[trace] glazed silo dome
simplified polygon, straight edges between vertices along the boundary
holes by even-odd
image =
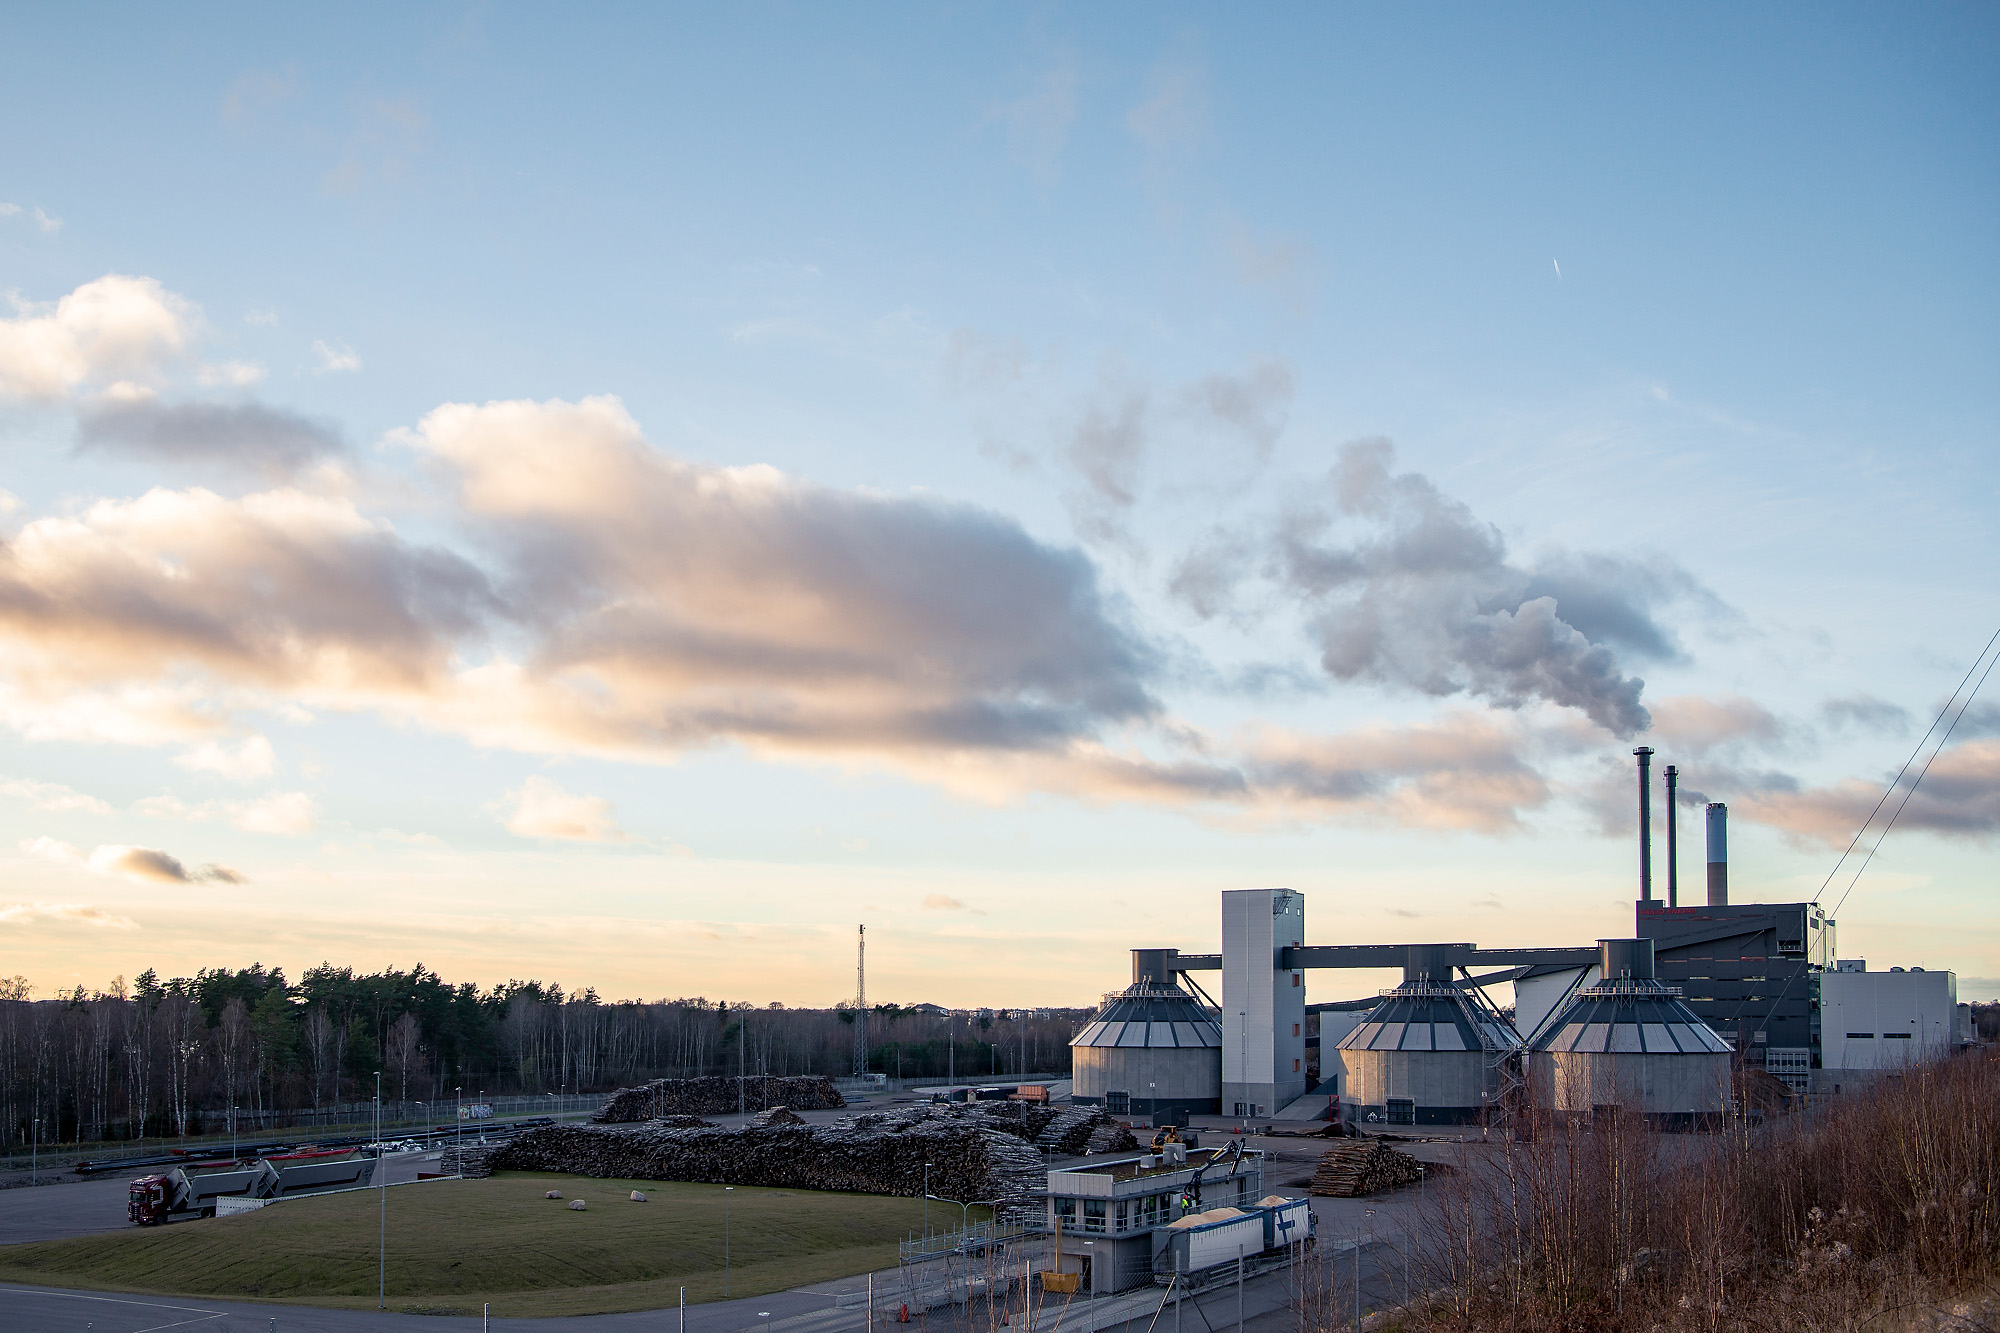
[[[1714,1123],[1729,1106],[1731,1047],[1686,1005],[1678,988],[1661,984],[1654,975],[1653,940],[1602,940],[1601,981],[1578,992],[1532,1043],[1531,1069],[1541,1097],[1560,1113],[1581,1114],[1612,1106],[1644,1113],[1649,1119],[1672,1126]]]
[[[1104,1105],[1115,1113],[1183,1110],[1195,1114],[1213,1114],[1220,1099],[1222,1031],[1216,1017],[1174,979],[1171,950],[1134,950],[1134,984],[1108,996],[1090,1022],[1072,1038],[1073,1102]]]
[[[1522,1042],[1510,1023],[1468,987],[1452,980],[1452,968],[1427,950],[1413,949],[1403,984],[1383,993],[1381,1003],[1337,1045],[1346,1080],[1340,1096],[1344,1118],[1361,1125],[1460,1124],[1476,1122],[1497,1094],[1502,1064],[1518,1052]]]

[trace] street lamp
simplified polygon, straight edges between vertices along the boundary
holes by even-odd
[[[237,1115],[238,1107],[233,1103],[230,1108],[230,1125],[232,1137],[232,1159],[240,1161],[240,1156],[237,1139]]]
[[[730,1296],[730,1271],[729,1226],[730,1196],[734,1187],[724,1186],[725,1220],[724,1235],[725,1245],[725,1299]]]
[[[375,1073],[376,1084],[375,1095],[375,1174],[380,1192],[378,1266],[378,1309],[386,1310],[386,1183],[387,1166],[383,1153],[381,1137],[381,1070]]]
[[[459,1179],[463,1178],[462,1139],[463,1115],[462,1086],[455,1086],[455,1109],[454,1146],[458,1164],[457,1175]]]
[[[932,1164],[928,1161],[924,1161],[924,1203],[923,1207],[924,1233],[927,1245],[931,1234],[928,1219],[928,1202],[931,1197],[928,1182],[928,1174]]]

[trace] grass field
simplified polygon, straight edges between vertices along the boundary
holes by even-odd
[[[485,1180],[427,1182],[388,1190],[387,1292],[391,1310],[476,1313],[488,1301],[495,1316],[548,1316],[615,1312],[672,1306],[684,1284],[690,1304],[723,1297],[723,1192],[721,1186],[603,1179],[542,1173],[502,1173]],[[378,1195],[363,1191],[286,1202],[238,1216],[75,1239],[0,1247],[0,1281],[148,1293],[241,1298],[368,1309],[376,1305]],[[755,1295],[895,1265],[898,1241],[923,1228],[922,1200],[824,1192],[737,1187],[729,1198],[730,1295]],[[932,1224],[957,1223],[957,1209],[933,1205]],[[566,1207],[572,1197],[589,1203],[582,1213]],[[628,1200],[633,1188],[648,1194],[647,1204]],[[543,1198],[548,1188],[564,1191],[563,1202]]]

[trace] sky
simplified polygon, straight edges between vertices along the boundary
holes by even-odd
[[[1701,805],[1729,804],[1734,899],[1836,903],[1841,956],[1957,971],[1960,999],[2000,998],[2000,684],[1965,709],[1875,857],[1840,856],[1999,625],[2000,17],[1989,6],[1583,6],[809,5],[545,7],[443,4],[308,11],[241,5],[35,7],[10,14],[0,192],[0,968],[48,993],[206,967],[424,966],[485,985],[528,976],[610,996],[826,1004],[854,995],[854,927],[868,924],[871,1001],[1083,1005],[1127,980],[1130,947],[1217,948],[1220,890],[1280,884],[1306,893],[1309,941],[1573,945],[1630,933],[1637,878],[1634,747],[1680,769],[1686,896],[1702,895]],[[1313,998],[1363,995],[1394,976],[1324,973]]]

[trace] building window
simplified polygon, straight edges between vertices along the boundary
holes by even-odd
[[[1110,1090],[1105,1093],[1106,1109],[1112,1115],[1123,1115],[1129,1112],[1130,1100],[1128,1091]]]
[[[1292,985],[1296,988],[1302,986],[1302,974],[1298,973],[1292,973]]]
[[[1301,1061],[1295,1058],[1293,1062],[1293,1072],[1300,1072],[1301,1068]]]
[[[1395,1098],[1388,1098],[1386,1102],[1386,1123],[1397,1125],[1415,1125],[1415,1099]]]
[[[1298,1037],[1302,1035],[1301,1025],[1298,1023],[1293,1023],[1293,1036]]]
[[[1908,1039],[1912,1038],[1913,1034],[1905,1032],[1884,1032],[1881,1036],[1885,1039]]]
[[[1106,1230],[1106,1203],[1102,1200],[1083,1200],[1083,1228],[1084,1232],[1101,1233]]]
[[[1076,1229],[1077,1200],[1070,1198],[1058,1198],[1054,1201],[1060,1228],[1070,1230]]]
[[[1122,1232],[1128,1229],[1128,1205],[1126,1201],[1121,1200],[1116,1203],[1115,1216],[1115,1231]]]
[[[1874,1039],[1875,1035],[1873,1032],[1848,1032],[1845,1037],[1849,1040]]]

